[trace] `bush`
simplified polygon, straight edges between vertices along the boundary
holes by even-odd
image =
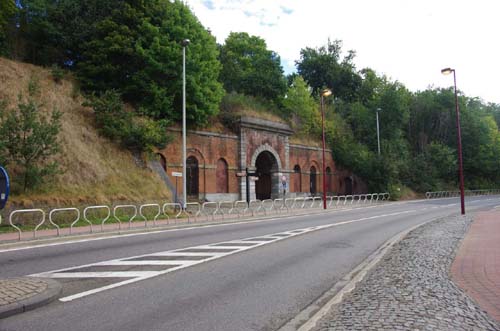
[[[121,144],[127,148],[139,152],[151,152],[155,147],[162,148],[166,145],[169,139],[166,133],[166,121],[156,121],[150,118],[138,116],[131,112],[127,112],[122,101],[119,93],[113,90],[109,90],[98,97],[93,94],[88,101],[83,104],[94,109],[97,127],[102,135]]]
[[[57,138],[61,128],[60,119],[62,115],[59,111],[53,111],[49,118],[42,116],[36,104],[30,99],[24,101],[20,95],[17,110],[7,111],[5,104],[0,107],[0,135],[1,139],[0,143],[2,151],[0,158],[15,169],[15,184],[21,186],[23,191],[33,188],[42,184],[49,176],[58,172],[59,168],[56,162],[49,159],[60,152],[60,145]]]
[[[51,67],[51,72],[53,80],[57,83],[60,83],[64,77],[64,70],[56,64],[53,64]]]

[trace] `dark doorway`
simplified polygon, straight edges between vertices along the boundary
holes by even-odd
[[[294,192],[302,192],[301,174],[301,170],[299,165],[295,165],[294,168],[293,180],[294,186]]]
[[[315,195],[317,192],[317,184],[316,177],[317,179],[316,169],[313,165],[310,169],[310,191],[311,195]]]
[[[198,197],[199,191],[199,171],[198,160],[193,156],[189,156],[186,161],[186,193],[190,196],[194,196]]]
[[[345,180],[345,194],[348,195],[352,195],[353,191],[352,180],[350,177],[346,177]]]
[[[255,184],[256,199],[263,200],[267,199],[271,199],[272,195],[273,183],[275,187],[279,180],[275,174],[278,170],[278,166],[276,158],[269,152],[265,151],[258,155],[255,166],[257,175],[259,177]]]

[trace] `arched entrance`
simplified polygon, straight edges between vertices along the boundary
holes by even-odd
[[[272,153],[268,151],[262,151],[258,156],[255,163],[256,171],[258,178],[255,184],[256,199],[263,200],[267,199],[271,199],[273,191],[277,191],[279,188],[279,179],[276,175],[279,170],[278,163],[276,159]]]
[[[198,160],[193,156],[189,156],[186,161],[186,194],[192,198],[198,199],[199,189],[199,169]]]
[[[352,195],[353,193],[353,186],[352,179],[349,177],[345,177],[345,194],[348,195]]]
[[[310,171],[310,191],[311,195],[315,195],[317,192],[316,169],[314,166],[311,166]]]

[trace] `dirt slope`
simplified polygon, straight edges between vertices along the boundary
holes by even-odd
[[[168,199],[170,194],[158,176],[149,170],[137,166],[131,153],[99,135],[95,129],[92,109],[81,106],[84,101],[72,79],[64,79],[59,83],[54,82],[50,70],[31,65],[0,58],[0,100],[7,100],[10,108],[15,108],[20,93],[27,97],[29,84],[39,86],[39,91],[34,98],[42,111],[49,112],[56,109],[62,112],[62,129],[59,136],[62,146],[62,154],[56,158],[65,173],[56,176],[46,185],[32,192],[11,195],[10,205],[27,207],[45,205],[53,206],[110,203],[120,201],[132,201],[136,202]]]

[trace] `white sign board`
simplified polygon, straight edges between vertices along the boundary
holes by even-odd
[[[182,172],[173,172],[171,173],[173,177],[182,177]]]

